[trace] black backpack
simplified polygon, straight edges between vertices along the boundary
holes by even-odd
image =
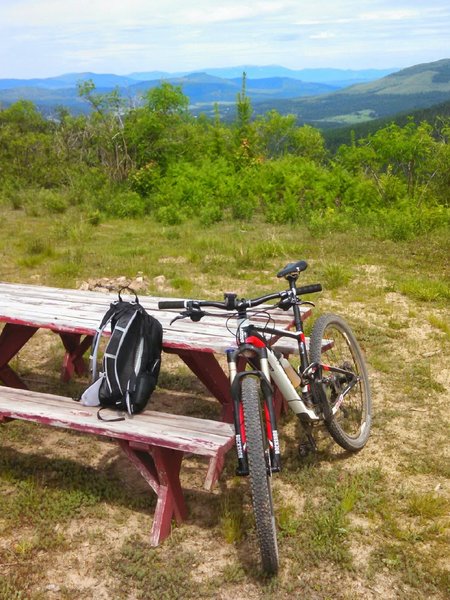
[[[89,405],[99,405],[103,408],[112,408],[134,414],[144,410],[157,383],[161,363],[162,341],[162,327],[159,321],[147,313],[140,303],[136,295],[133,302],[123,301],[119,292],[119,299],[111,304],[95,334],[92,345],[91,366],[93,384],[82,394],[81,403]],[[97,355],[102,334],[108,322],[111,322],[111,337],[105,349],[102,364],[102,371],[97,379]],[[101,418],[99,409],[98,417]]]

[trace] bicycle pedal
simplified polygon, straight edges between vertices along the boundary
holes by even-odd
[[[299,444],[298,448],[298,452],[300,456],[300,457],[304,458],[311,454],[315,452],[315,447],[308,442],[303,443]]]

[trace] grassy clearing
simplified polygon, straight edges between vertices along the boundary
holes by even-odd
[[[113,446],[94,439],[15,422],[0,428],[2,455],[0,462],[0,599],[83,598],[275,598],[279,599],[422,598],[444,600],[449,592],[448,552],[450,496],[448,460],[449,339],[449,235],[442,234],[412,242],[383,241],[361,234],[334,233],[318,239],[299,227],[224,222],[199,231],[196,222],[164,227],[148,219],[91,223],[68,211],[49,217],[27,214],[20,209],[4,211],[0,224],[1,280],[74,287],[87,278],[134,276],[141,271],[148,280],[150,294],[220,297],[223,289],[249,296],[276,288],[275,272],[289,260],[304,258],[311,262],[303,281],[324,283],[315,315],[333,310],[349,319],[369,362],[375,414],[373,434],[365,450],[352,456],[340,451],[321,430],[317,431],[319,454],[302,460],[297,453],[296,422],[285,416],[281,425],[284,470],[273,482],[282,564],[280,575],[270,582],[260,575],[247,481],[234,477],[234,456],[230,453],[220,485],[212,495],[201,491],[202,462],[188,457],[183,472],[190,517],[159,549],[149,548],[147,536],[154,508],[154,497]],[[173,357],[166,357],[156,400],[163,409],[217,418],[218,408],[191,373]],[[40,335],[19,355],[14,365],[33,388],[73,394],[87,383],[81,377],[65,387],[57,380],[63,349],[50,335]],[[163,290],[154,278],[166,277]]]

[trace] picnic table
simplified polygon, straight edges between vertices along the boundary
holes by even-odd
[[[154,546],[170,534],[172,519],[181,522],[188,514],[180,482],[180,471],[183,456],[187,453],[207,457],[209,465],[204,486],[209,489],[219,477],[226,453],[234,444],[234,431],[228,378],[217,359],[226,349],[235,345],[233,334],[228,330],[226,319],[217,315],[198,323],[186,320],[170,324],[176,313],[158,310],[158,301],[168,298],[141,296],[140,303],[163,325],[163,351],[178,355],[222,404],[222,422],[146,410],[141,414],[130,416],[119,422],[98,421],[96,408],[81,406],[70,398],[30,390],[9,364],[39,329],[49,330],[58,335],[65,347],[61,375],[66,382],[74,373],[83,374],[87,368],[83,356],[90,346],[97,327],[110,304],[118,296],[92,291],[71,290],[20,284],[0,283],[0,323],[4,323],[0,336],[0,379],[5,385],[0,387],[0,423],[18,419],[97,435],[116,440],[131,462],[139,471],[158,497],[150,540]],[[288,327],[291,323],[291,317],[280,310],[271,312],[272,318],[278,328]],[[280,351],[289,354],[296,349],[291,340],[281,339],[275,343]],[[266,317],[262,315],[254,319],[265,323]],[[307,309],[303,311],[304,318],[310,313]]]
[[[81,375],[87,370],[83,356],[90,346],[96,330],[111,301],[117,300],[117,295],[99,292],[10,283],[0,283],[0,322],[4,323],[0,338],[0,381],[10,387],[26,389],[25,384],[9,363],[39,329],[51,330],[59,336],[65,348],[61,374],[62,380],[67,381],[76,373]],[[159,320],[163,327],[163,352],[179,355],[182,360],[222,405],[222,420],[232,423],[232,406],[228,379],[217,358],[236,343],[233,334],[229,329],[227,321],[218,311],[217,316],[204,318],[201,322],[193,322],[188,319],[171,322],[178,311],[158,310],[158,302],[169,298],[150,296],[140,296],[139,301],[149,313]],[[284,311],[276,309],[270,312],[272,322],[279,328],[288,328],[292,322],[292,316]],[[275,348],[287,355],[297,350],[295,341],[284,338],[273,343]],[[261,315],[254,318],[255,322],[265,323],[268,319],[263,313],[265,307],[261,307]],[[310,309],[302,306],[302,315],[305,319],[310,313]]]

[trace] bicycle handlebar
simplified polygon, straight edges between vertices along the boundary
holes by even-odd
[[[309,285],[303,286],[299,288],[296,288],[296,294],[300,296],[302,295],[320,292],[322,291],[322,285],[320,284],[311,284]]]
[[[166,300],[158,302],[158,308],[162,310],[167,309],[199,309],[203,307],[212,307],[224,310],[244,310],[258,306],[263,303],[277,298],[286,299],[289,297],[290,291],[284,291],[269,294],[253,299],[248,300],[244,299],[240,299],[233,295],[225,295],[225,302],[188,300]],[[297,296],[314,293],[322,291],[322,284],[312,284],[295,288],[295,292]]]
[[[186,307],[188,301],[182,300],[169,300],[167,301],[159,301],[158,304],[158,308],[161,309],[180,309],[187,308],[187,305]]]

